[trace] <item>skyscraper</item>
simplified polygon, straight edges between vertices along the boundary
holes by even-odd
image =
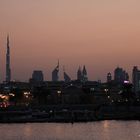
[[[54,70],[52,72],[52,81],[57,82],[59,79],[58,72],[59,74],[59,60],[58,63]]]
[[[107,81],[108,83],[112,81],[112,76],[110,72],[107,74]]]
[[[77,80],[83,82],[89,81],[88,80],[87,71],[85,66],[84,65],[82,71],[80,66],[77,72]]]
[[[63,71],[64,77],[64,81],[67,83],[71,81],[71,79],[69,75],[65,72],[65,68],[63,68],[64,73]]]
[[[32,79],[33,81],[38,82],[43,82],[44,80],[44,76],[42,71],[40,70],[35,70],[34,72],[33,70]]]
[[[11,74],[10,61],[10,52],[9,39],[9,34],[7,37],[7,47],[6,60],[6,81],[7,83],[11,81]]]
[[[87,71],[85,66],[84,64],[82,74],[82,78],[83,82],[89,81],[88,80]]]
[[[79,68],[77,72],[77,79],[78,81],[82,81],[82,73],[80,65]]]
[[[132,78],[133,82],[132,80],[133,83],[134,91],[137,96],[139,91],[140,93],[140,71],[137,66],[134,66],[133,69]]]
[[[129,76],[127,72],[121,68],[119,67],[117,67],[114,71],[114,81],[118,83],[123,83],[125,81],[129,81]]]
[[[70,76],[65,72],[64,73],[64,81],[66,82],[70,82],[71,80]]]

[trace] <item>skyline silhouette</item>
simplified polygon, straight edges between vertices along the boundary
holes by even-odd
[[[131,80],[131,75],[133,66],[138,65],[139,67],[140,39],[140,21],[139,17],[140,9],[139,10],[140,1],[135,1],[127,0],[121,1],[109,0],[105,2],[86,0],[67,1],[61,0],[59,2],[56,0],[52,1],[48,0],[44,1],[45,0],[36,1],[38,0],[24,1],[15,0],[13,1],[0,1],[0,16],[1,20],[0,29],[0,81],[5,80],[5,68],[6,36],[8,32],[10,36],[11,58],[12,79],[27,81],[31,75],[33,70],[43,70],[46,80],[51,80],[51,74],[52,70],[55,66],[57,59],[59,58],[62,65],[64,65],[73,80],[76,76],[76,72],[79,66],[86,65],[88,72],[89,80],[96,80],[100,79],[105,82],[106,78],[106,74],[109,72],[113,73],[113,71],[118,65],[128,71]],[[63,71],[60,75],[60,79],[62,79]]]
[[[61,67],[60,69],[60,63],[59,58],[57,64],[55,67],[52,71],[52,77],[51,81],[56,82],[58,81],[62,81],[64,80],[66,82],[70,82],[72,80],[77,80],[83,82],[89,81],[93,81],[92,79],[88,80],[88,75],[87,70],[85,65],[83,65],[83,70],[82,70],[80,65],[77,71],[77,78],[71,79],[69,75],[66,73],[64,65],[63,68],[63,78],[64,79],[60,78]],[[5,80],[2,81],[6,81],[4,82],[9,83],[11,81],[20,81],[22,80],[17,80],[13,78],[12,80],[11,77],[11,64],[10,66],[11,62],[11,52],[10,54],[11,50],[10,46],[9,33],[7,36],[7,41],[6,45],[7,43],[6,52],[6,62],[5,67],[6,65],[5,74]],[[114,79],[115,81],[119,81],[119,83],[121,79],[121,82],[128,81],[132,81],[129,78],[129,74],[122,68],[118,66],[114,71]],[[34,68],[32,75],[32,79],[30,76],[28,80],[34,79],[34,77],[40,80],[41,78],[42,80],[40,81],[50,81],[49,79],[44,79],[44,74],[42,73],[44,73],[40,68],[39,70],[35,69]],[[112,75],[109,71],[109,73],[107,73],[106,77],[106,81],[110,81],[108,79],[112,80],[112,77],[113,73]],[[97,81],[101,81],[101,79],[97,79],[99,80],[94,80]]]

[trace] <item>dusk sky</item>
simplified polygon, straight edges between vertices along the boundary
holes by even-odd
[[[12,79],[26,81],[30,78],[33,70],[43,70],[46,80],[51,80],[51,75],[52,69],[56,66],[58,58],[60,60],[61,78],[62,80],[62,68],[64,64],[66,71],[74,80],[76,77],[76,73],[79,66],[86,65],[88,75],[90,80],[96,80],[100,79],[104,81],[108,72],[113,72],[114,68],[118,66],[122,67],[131,74],[132,68],[135,65],[140,66],[140,0],[0,0],[0,81],[4,80],[5,76],[5,63],[6,41],[7,34],[9,33],[10,37],[11,57]]]

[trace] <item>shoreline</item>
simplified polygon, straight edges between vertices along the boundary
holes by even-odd
[[[130,120],[128,121],[135,120],[140,120],[140,106],[127,106],[121,105],[119,106],[105,105],[98,108],[97,106],[89,106],[91,107],[85,105],[79,106],[75,106],[77,105],[73,106],[67,106],[60,108],[60,106],[46,106],[46,108],[21,108],[9,108],[1,110],[0,111],[0,123],[69,123],[90,122],[94,122],[108,120],[121,120],[125,121]]]
[[[88,123],[95,122],[110,121],[140,121],[140,119],[100,119],[102,120],[90,121],[76,121],[72,122],[68,121],[41,121],[43,120],[37,121],[8,121],[4,122],[0,121],[0,124],[20,124],[35,123],[66,123],[70,124],[81,123]]]

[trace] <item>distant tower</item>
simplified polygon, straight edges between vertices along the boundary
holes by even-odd
[[[124,70],[122,69],[124,68],[117,67],[114,71],[114,78],[115,82],[119,83],[123,83],[125,81],[129,81],[129,77],[128,73]]]
[[[35,70],[34,72],[33,70],[32,79],[34,82],[43,82],[44,80],[44,76],[42,71],[40,70]]]
[[[67,83],[71,81],[71,79],[69,75],[65,72],[65,68],[63,66],[64,76],[64,81]]]
[[[135,66],[133,67],[132,80],[133,80],[132,83],[133,81],[134,91],[137,96],[138,94],[139,96],[140,90],[140,71],[137,66]]]
[[[118,83],[122,83],[123,81],[122,77],[123,73],[123,69],[119,67],[117,67],[114,71],[114,81]]]
[[[7,47],[6,60],[6,81],[7,83],[11,81],[11,74],[10,61],[10,52],[9,39],[9,34],[7,37]]]
[[[79,68],[77,72],[77,79],[78,81],[82,81],[82,73],[80,65]]]
[[[110,72],[107,74],[107,81],[108,83],[112,81],[112,76]]]
[[[59,74],[59,60],[58,63],[54,70],[52,72],[52,81],[57,82],[59,79],[58,72]]]
[[[82,73],[82,75],[83,79],[82,77],[83,82],[89,81],[88,80],[87,71],[85,65],[84,65]]]

